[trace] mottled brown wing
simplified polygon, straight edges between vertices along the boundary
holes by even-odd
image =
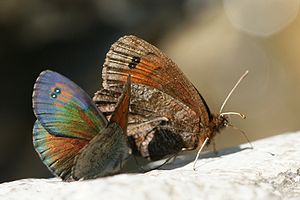
[[[208,108],[204,100],[192,84],[174,62],[170,59],[157,48],[145,41],[135,36],[130,35],[122,37],[112,45],[106,57],[102,72],[103,84],[103,88],[110,90],[117,90],[123,86],[127,79],[129,73],[132,77],[132,84],[141,84],[155,88],[179,100],[195,112],[203,124],[208,124],[210,113]]]
[[[200,132],[199,123],[199,118],[194,111],[180,101],[161,91],[154,88],[142,85],[133,85],[131,89],[130,108],[130,113],[128,117],[128,123],[127,134],[130,146],[134,154],[153,160],[159,159],[165,156],[175,154],[183,148],[191,149],[195,148],[198,143],[198,136]],[[96,93],[93,99],[101,111],[109,118],[114,111],[120,95],[121,93],[111,90],[102,89]]]

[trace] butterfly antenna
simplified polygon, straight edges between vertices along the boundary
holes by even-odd
[[[195,159],[193,165],[193,169],[195,172],[196,168],[196,164],[200,154],[202,150],[208,141],[209,139],[207,136],[205,140],[198,151]]]
[[[230,92],[227,96],[222,105],[220,109],[219,113],[221,113],[225,105],[232,94],[236,88],[240,83],[247,75],[249,71],[247,70],[240,78]]]
[[[252,144],[247,136],[245,132],[231,124],[227,124],[227,126],[228,126],[236,130],[237,130],[243,134],[249,144],[250,144],[251,148],[251,149],[255,149],[254,148]]]
[[[229,115],[237,115],[241,117],[242,119],[246,119],[246,116],[243,114],[236,112],[223,112],[225,113],[221,113],[220,116]]]

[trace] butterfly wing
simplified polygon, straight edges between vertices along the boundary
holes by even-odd
[[[77,138],[69,137],[62,137],[51,134],[50,135],[37,120],[34,125],[33,132],[33,144],[36,151],[45,165],[49,168],[51,172],[57,176],[60,176],[63,180],[67,180],[71,178],[71,169],[73,165],[75,157],[79,152],[89,141]]]
[[[126,133],[128,117],[130,97],[131,91],[131,80],[129,76],[121,97],[120,97],[115,110],[110,119],[108,127],[101,131],[101,133],[94,137],[90,142],[80,153],[76,158],[75,165],[72,171],[72,176],[75,180],[82,179],[80,178],[86,179],[104,176],[115,173],[124,164],[124,160],[129,156],[129,148],[127,142],[127,138]]]
[[[126,135],[128,120],[129,109],[131,94],[131,75],[128,75],[127,81],[124,87],[123,92],[119,99],[114,112],[110,119],[110,122],[114,122],[118,124],[123,131],[124,133],[124,135]]]
[[[55,72],[54,72],[48,70],[41,73],[36,82],[34,87],[33,98],[33,106],[34,112],[38,120],[37,121],[34,126],[33,133],[33,142],[35,149],[47,167],[56,175],[61,177],[65,180],[71,179],[71,170],[74,164],[74,159],[78,154],[89,142],[93,138],[105,128],[108,122],[101,112],[97,108],[88,95],[79,87],[74,83],[65,77]]]
[[[87,94],[83,90],[70,80],[63,76],[55,72],[47,70],[40,74],[34,86],[33,99],[33,110],[38,120],[49,133],[57,136],[61,136],[85,139],[89,140],[97,134],[107,125],[107,121],[103,114],[98,109]]]
[[[145,41],[135,36],[129,35],[131,36],[124,36],[114,43],[107,54],[102,73],[103,83],[103,87],[106,89],[112,90],[116,89],[126,81],[128,74],[132,75],[132,84],[141,84],[155,88],[179,100],[195,112],[200,117],[200,121],[205,124],[208,124],[210,113],[207,105],[204,100],[196,89],[174,62],[164,54],[157,48]]]
[[[199,128],[199,119],[192,110],[181,102],[162,92],[156,89],[139,86],[134,86],[132,89],[132,93],[130,103],[130,112],[128,122],[128,127],[127,134],[130,146],[134,154],[153,160],[159,159],[167,155],[174,154],[183,148],[188,149],[193,149],[197,143],[197,139]],[[102,89],[95,94],[94,100],[99,108],[105,115],[109,116],[113,113],[120,93],[110,90]],[[144,94],[139,92],[144,90]],[[144,89],[138,89],[142,87]]]

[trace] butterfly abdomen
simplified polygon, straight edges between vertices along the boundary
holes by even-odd
[[[113,174],[120,169],[122,163],[129,155],[129,147],[127,146],[126,139],[124,139],[124,135],[122,129],[115,123],[111,123],[99,134],[92,139],[89,143],[78,155],[75,160],[75,164],[72,170],[72,177],[77,180],[83,177],[87,179],[105,176]]]

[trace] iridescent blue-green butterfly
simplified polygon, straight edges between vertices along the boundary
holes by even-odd
[[[129,76],[122,95],[119,99],[118,105],[109,122],[98,109],[90,98],[82,89],[69,79],[53,71],[46,70],[39,75],[34,86],[33,97],[33,110],[37,120],[34,125],[33,132],[33,143],[36,151],[44,163],[54,175],[58,176],[65,180],[71,181],[72,180],[87,179],[104,176],[116,173],[124,163],[129,154],[130,150],[128,147],[126,134],[131,86],[131,78]]]

